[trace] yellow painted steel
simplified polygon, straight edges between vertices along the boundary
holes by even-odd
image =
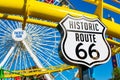
[[[102,22],[106,25],[107,29],[107,32],[105,32],[109,35],[113,37],[119,38],[120,40],[120,24],[116,24],[115,22],[110,21],[106,19],[102,19]]]
[[[64,17],[68,14],[69,14],[73,16],[86,16],[92,18],[98,18],[98,16],[96,15],[83,12],[79,11],[73,10],[66,8],[61,7],[50,4],[45,3],[32,0],[33,1],[29,1],[29,16],[40,18],[46,20],[54,21],[58,22]],[[25,5],[24,0],[1,0],[0,3],[0,12],[2,13],[6,13],[18,15],[23,15],[24,17],[24,7],[25,9],[24,3]],[[107,34],[117,38],[120,38],[120,25],[116,23],[110,21],[103,18],[102,21],[107,27]],[[111,7],[108,8],[112,9]],[[2,18],[4,18],[3,16]],[[55,25],[54,27],[56,27]]]
[[[120,9],[113,6],[109,4],[103,2],[103,8],[107,9],[118,14],[120,14]],[[99,4],[99,1],[97,0],[85,0],[83,1],[88,2],[92,4],[97,5]]]
[[[118,0],[112,0],[115,2],[119,4],[120,4],[120,1]]]
[[[120,47],[120,42],[118,42],[114,40],[108,38],[106,39],[108,42],[109,43]]]
[[[103,0],[100,0],[98,4],[96,9],[95,14],[98,15],[99,18],[102,22],[103,14]]]
[[[120,47],[116,46],[112,48],[112,55],[115,55],[116,53],[120,53]]]
[[[61,7],[50,4],[45,3],[37,1],[30,1],[29,4],[29,9],[28,13],[29,11],[29,16],[31,16],[44,19],[49,20],[55,21],[59,21],[68,14],[70,14],[74,16],[82,16],[83,14],[90,17],[94,17],[94,18],[98,16],[92,15],[87,13],[74,10],[73,10],[66,8]],[[24,8],[25,8],[24,4],[25,4],[24,0],[9,0],[11,1],[7,0],[1,0],[0,3],[0,12],[4,13],[15,14],[24,15]]]
[[[34,69],[28,70],[30,69],[26,70],[14,71],[12,72],[14,73],[4,72],[4,75],[5,73],[4,78],[13,78],[18,76],[25,76],[23,77],[28,76],[35,76],[39,75],[50,74],[54,72],[60,72],[66,70],[73,69],[77,67],[75,66],[71,66],[64,64],[56,66],[51,66],[47,68],[42,68]],[[15,74],[16,73],[18,74]],[[21,75],[19,75],[19,74],[20,74]]]
[[[118,42],[114,40],[108,38],[105,40],[109,41],[107,42],[116,46],[111,49],[112,51],[112,56],[120,52],[120,42]]]
[[[52,22],[39,19],[27,18],[26,22],[29,23],[41,25],[45,26],[49,26],[53,28],[55,28],[57,25],[57,23],[54,23]],[[17,21],[22,22],[24,21],[24,18],[17,15],[13,15],[5,14],[0,13],[0,18],[4,19]]]

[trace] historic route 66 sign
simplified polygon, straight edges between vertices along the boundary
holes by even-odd
[[[84,65],[90,67],[91,67],[98,64],[102,64],[106,62],[110,59],[111,55],[111,51],[109,46],[105,39],[105,33],[106,29],[105,25],[104,25],[97,19],[90,19],[86,17],[84,17],[76,18],[69,15],[68,15],[59,23],[58,30],[61,32],[62,38],[60,46],[61,53],[60,51],[60,57],[61,57],[63,61],[67,62],[69,64],[79,64]]]

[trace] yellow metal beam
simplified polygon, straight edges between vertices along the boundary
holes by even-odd
[[[103,2],[103,8],[107,9],[118,14],[120,14],[120,9],[109,4]],[[99,1],[97,0],[83,0],[86,2],[93,4],[97,6],[99,3]],[[100,1],[101,1],[102,0],[100,0]]]
[[[27,20],[28,23],[37,24],[45,26],[48,26],[54,28],[57,26],[57,23],[50,22],[46,21],[40,20],[29,18]],[[8,19],[9,20],[13,20],[21,22],[23,21],[23,17],[22,17],[15,15],[17,16],[13,15],[1,14],[0,12],[0,18]],[[107,37],[107,41],[111,44],[113,44],[117,46],[120,46],[120,42],[115,41],[108,38]]]
[[[114,40],[108,38],[106,39],[108,42],[109,43],[120,47],[120,42],[118,42]]]
[[[97,6],[95,13],[97,15],[102,22],[103,14],[103,0],[100,0]]]
[[[36,24],[44,26],[48,26],[54,28],[58,25],[57,24],[49,21],[42,20],[38,19],[40,20],[37,19],[29,18],[25,21],[28,23]],[[1,19],[5,19],[17,21],[22,22],[24,21],[23,17],[17,16],[19,15],[12,15],[4,14],[0,13],[0,17]]]
[[[119,4],[120,4],[120,1],[118,0],[112,0],[115,2]]]
[[[119,53],[120,51],[120,47],[116,48],[114,51],[115,53]]]
[[[13,78],[19,76],[35,76],[39,75],[50,74],[56,72],[60,72],[66,70],[77,68],[76,66],[71,66],[64,64],[57,66],[52,66],[47,68],[49,69],[45,68],[36,69],[26,70],[21,70],[19,71],[20,70],[17,71],[12,72],[14,73],[4,72],[4,75],[5,73],[4,78]],[[19,75],[20,72],[21,75]],[[14,74],[17,73],[19,74]]]
[[[83,16],[81,15],[85,14],[83,15],[91,17],[94,18],[98,17],[95,15],[87,14],[87,13],[74,10],[72,10],[68,8],[61,7],[50,4],[45,3],[37,1],[30,1],[29,4],[29,9],[28,13],[29,11],[29,16],[31,16],[44,19],[49,20],[55,21],[59,21],[68,14],[70,14],[74,16]],[[15,14],[24,15],[24,11],[25,5],[24,7],[25,1],[26,0],[10,0],[12,1],[8,0],[1,0],[0,3],[0,12],[4,13]]]
[[[112,51],[112,56],[113,56],[118,53],[120,52],[120,42],[118,42],[114,40],[108,38],[106,39],[110,45],[111,44],[115,45],[116,46],[111,49]]]
[[[107,34],[113,37],[119,38],[120,40],[120,24],[115,23],[115,22],[110,21],[106,19],[102,19],[102,22],[106,25],[107,29]]]
[[[64,17],[68,14],[70,14],[70,15],[79,17],[80,16],[86,16],[90,18],[98,18],[98,16],[96,15],[83,12],[79,11],[73,10],[66,8],[61,7],[50,4],[45,3],[36,1],[33,1],[29,2],[29,16],[35,17],[47,20],[55,21],[58,22]],[[24,3],[25,5],[24,0],[1,0],[0,3],[0,12],[3,13],[15,14],[20,15],[24,15],[24,7],[25,9]],[[102,21],[107,27],[107,34],[117,38],[120,38],[120,25],[116,23],[110,21],[103,18]],[[111,9],[110,6],[109,8]]]
[[[113,48],[112,49],[112,56],[113,56],[118,53],[120,52],[120,47],[116,46]]]

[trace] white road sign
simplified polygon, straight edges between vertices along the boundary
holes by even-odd
[[[111,55],[111,51],[109,46],[106,40],[105,39],[105,33],[106,29],[105,25],[101,23],[99,19],[92,19],[85,17],[76,18],[69,15],[67,15],[59,24],[58,29],[60,30],[62,37],[61,43],[60,45],[60,49],[61,51],[60,56],[63,60],[69,64],[79,64],[84,65],[90,67],[91,67],[95,65],[102,64],[106,62],[110,59]]]

